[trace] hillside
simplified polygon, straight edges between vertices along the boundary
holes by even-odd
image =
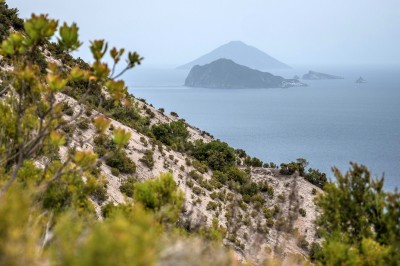
[[[137,53],[115,48],[108,49],[108,43],[98,39],[89,44],[94,60],[89,64],[70,55],[81,46],[76,23],[58,25],[58,21],[37,14],[23,22],[17,16],[17,11],[0,2],[2,26],[0,56],[0,265],[261,265],[270,263],[284,265],[308,265],[312,260],[334,266],[349,261],[367,261],[366,265],[394,265],[398,258],[397,246],[399,237],[400,194],[383,192],[383,180],[372,180],[366,167],[351,163],[352,168],[344,175],[334,168],[338,184],[328,182],[325,174],[315,169],[306,169],[308,162],[302,158],[283,164],[266,163],[213,137],[208,133],[189,125],[174,112],[169,114],[129,94],[124,81],[118,78],[126,71],[139,66],[143,58]],[[120,62],[125,62],[121,72],[114,72]],[[105,56],[109,56],[113,64],[105,63]],[[60,36],[54,44],[54,36]]]
[[[227,234],[224,242],[235,249],[238,257],[256,262],[260,262],[274,254],[279,250],[279,256],[286,258],[297,254],[306,255],[306,251],[297,245],[302,236],[309,243],[316,241],[313,222],[317,213],[312,200],[316,194],[313,190],[320,191],[320,189],[311,184],[302,177],[294,175],[290,176],[281,175],[277,169],[273,168],[252,167],[248,168],[251,180],[256,183],[266,183],[272,188],[273,194],[261,193],[266,202],[259,207],[244,203],[241,195],[225,186],[218,188],[211,188],[207,185],[213,178],[213,171],[209,169],[203,173],[198,172],[192,163],[197,160],[187,154],[175,151],[164,145],[154,145],[152,139],[112,119],[111,125],[115,128],[120,126],[131,133],[131,138],[125,150],[128,156],[136,165],[136,176],[138,180],[145,180],[150,179],[166,171],[172,172],[176,182],[185,195],[185,211],[182,215],[182,222],[188,223],[195,229],[198,225],[211,226],[214,217],[218,218],[219,224],[225,227],[228,231],[235,230],[234,236]],[[96,211],[101,218],[101,207],[110,202],[117,204],[125,202],[125,196],[120,190],[120,185],[130,176],[122,174],[118,176],[113,175],[109,166],[102,164],[101,171],[108,181],[107,190],[110,199],[100,204],[95,201]],[[142,101],[136,101],[141,110],[149,110],[156,115],[149,121],[154,124],[178,121],[176,117],[164,114]],[[81,138],[90,140],[83,146],[89,150],[93,150],[96,145],[92,140],[96,129],[91,125],[87,130],[78,130],[73,133],[73,142]],[[213,139],[199,130],[189,126],[190,137],[189,141],[202,140],[209,143]],[[148,149],[153,149],[154,166],[150,168],[140,161]],[[271,210],[280,209],[276,214],[266,214],[263,210],[267,208]],[[64,96],[59,99],[74,104],[74,100]],[[211,201],[217,205],[216,209],[211,209],[207,207]],[[305,217],[299,215],[299,209],[304,209],[306,213]],[[240,168],[246,171],[246,166],[242,164]],[[66,149],[62,148],[62,153],[65,154]],[[111,134],[110,130],[107,134]],[[214,195],[218,195],[216,199]]]
[[[305,86],[307,85],[294,79],[285,79],[279,76],[275,76],[267,72],[262,72],[258,70],[252,69],[242,65],[237,64],[231,60],[227,59],[219,59],[203,66],[196,65],[192,68],[185,81],[185,86],[192,87],[215,88],[281,88],[301,86]]]
[[[203,65],[208,64],[216,60],[223,58],[232,60],[237,63],[248,67],[260,70],[275,69],[286,69],[291,67],[281,62],[260,50],[252,46],[246,44],[240,41],[233,41],[219,47],[212,51],[188,63],[178,67],[178,69],[190,69],[196,65]]]
[[[57,169],[51,178],[55,183],[42,184],[46,189],[42,193],[44,198],[43,207],[58,212],[62,212],[78,204],[80,210],[95,211],[97,219],[108,221],[107,217],[112,210],[130,206],[134,201],[133,194],[139,183],[145,183],[168,172],[172,174],[178,191],[183,192],[183,207],[178,213],[179,217],[174,226],[192,235],[207,234],[205,239],[222,238],[223,243],[234,250],[237,260],[259,264],[268,259],[280,257],[289,263],[293,258],[301,261],[306,260],[309,243],[316,241],[313,221],[317,214],[313,200],[319,189],[294,172],[282,175],[274,164],[264,164],[256,158],[252,158],[240,149],[236,151],[225,143],[214,139],[209,134],[187,124],[175,114],[168,115],[127,93],[121,82],[104,79],[105,70],[98,59],[93,65],[93,72],[85,62],[75,59],[61,50],[61,45],[52,43],[43,38],[38,44],[4,41],[3,46],[11,45],[11,49],[2,51],[3,55],[0,66],[3,77],[28,70],[26,85],[17,83],[4,87],[0,104],[4,110],[15,107],[22,116],[15,121],[16,131],[20,126],[19,119],[38,119],[40,127],[31,129],[28,124],[22,123],[23,129],[32,131],[29,138],[21,137],[17,147],[25,149],[26,162],[31,161],[45,180],[48,169]],[[30,96],[45,101],[49,98],[51,109],[42,114],[46,104],[33,106],[39,116],[33,118],[24,108],[31,103],[31,99],[23,94],[25,89],[28,96],[31,90],[48,91]],[[83,169],[76,172],[80,177],[68,185],[61,177],[70,175],[64,169],[75,169],[79,164]],[[27,61],[23,52],[12,57],[16,45],[33,45],[25,49],[34,67],[25,68]],[[34,16],[30,22],[39,28],[53,25],[43,16]],[[103,41],[92,42],[92,52],[99,58],[105,45]],[[67,36],[64,44],[74,48],[77,42],[73,36],[75,29],[73,24]],[[14,157],[12,152],[22,153],[9,144],[1,142],[2,147],[7,147],[5,162]],[[128,69],[134,67],[142,59],[135,53],[129,53]],[[22,86],[19,92],[23,105],[9,105],[14,99],[14,87]],[[12,177],[2,187],[0,197],[7,193],[8,185],[19,181]],[[29,147],[32,141],[42,143],[43,148],[29,155],[37,146]],[[27,38],[24,33],[14,32],[11,38]],[[48,148],[42,138],[48,137],[51,144]],[[24,168],[23,164],[16,163],[15,169]],[[118,52],[111,51],[114,58],[118,58]],[[14,22],[10,20],[10,29],[14,31],[12,26]],[[56,126],[51,132],[46,128]],[[81,191],[75,195],[70,190]],[[70,80],[63,81],[61,77],[66,77]],[[8,77],[1,80],[8,83]],[[91,84],[90,79],[99,82]],[[105,86],[100,85],[103,78]],[[114,99],[122,99],[120,103]],[[47,114],[52,115],[44,119]],[[46,235],[53,233],[46,231]]]

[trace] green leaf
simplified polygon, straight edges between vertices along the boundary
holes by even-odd
[[[91,166],[95,163],[97,159],[97,155],[95,154],[91,151],[76,151],[73,158],[74,163],[81,167],[85,168]]]
[[[56,20],[49,19],[48,20],[47,15],[41,15],[37,16],[34,14],[32,14],[32,17],[25,22],[24,27],[25,31],[29,37],[32,45],[33,44],[39,42],[44,39],[48,39],[53,36],[56,30],[58,25],[58,21]]]
[[[9,39],[3,40],[3,41],[1,45],[0,54],[7,56],[13,55],[18,52],[23,52],[24,50],[23,42],[24,38],[22,34],[20,33],[13,33],[7,38]]]
[[[96,61],[102,59],[106,52],[108,48],[108,44],[103,40],[94,40],[96,41],[92,41],[91,44],[90,48],[93,56]]]
[[[108,78],[110,71],[107,64],[106,63],[102,63],[99,61],[95,61],[92,66],[95,77],[100,80],[103,80]]]
[[[110,55],[113,59],[115,64],[117,64],[120,60],[120,59],[123,54],[125,50],[123,48],[119,50],[114,47],[111,51],[110,49]]]
[[[68,81],[69,80],[63,79],[59,76],[58,75],[49,73],[46,77],[48,82],[49,87],[55,92],[57,92],[64,88]]]
[[[114,135],[113,139],[114,143],[115,143],[120,147],[121,147],[127,144],[131,136],[131,133],[124,130],[125,129],[119,128],[115,130],[114,131]]]
[[[94,119],[94,124],[98,132],[104,133],[105,131],[109,126],[111,121],[102,115],[99,116]]]
[[[57,146],[61,146],[65,144],[65,137],[60,133],[56,131],[52,131],[50,134],[50,140],[52,143],[53,144]]]
[[[105,85],[112,98],[119,101],[120,100],[124,97],[127,92],[127,89],[123,80],[116,81],[112,80],[108,80]]]
[[[142,60],[143,60],[143,57],[140,57],[138,53],[136,52],[129,52],[128,55],[128,66],[129,68],[133,68],[136,64],[140,65]]]
[[[63,49],[71,51],[78,49],[81,45],[82,44],[78,39],[79,35],[78,32],[79,28],[77,27],[76,23],[74,23],[70,26],[68,26],[65,22],[62,27],[61,26],[59,31],[61,38],[58,39],[59,43]]]

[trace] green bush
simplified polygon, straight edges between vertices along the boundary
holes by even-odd
[[[193,193],[195,193],[197,195],[205,195],[204,191],[199,187],[196,186],[192,188]]]
[[[150,169],[152,169],[154,165],[153,151],[151,150],[147,150],[143,156],[140,160],[143,164],[144,164]]]
[[[242,195],[247,195],[251,197],[252,196],[258,193],[259,189],[259,188],[256,183],[252,182],[248,182],[241,187],[241,191],[240,191]]]
[[[261,160],[255,157],[252,158],[248,156],[247,158],[246,156],[245,162],[244,160],[245,165],[255,167],[262,167],[263,163]]]
[[[177,149],[182,149],[185,145],[185,143],[189,135],[186,124],[181,120],[177,120],[179,121],[174,121],[170,123],[167,123],[155,125],[152,126],[151,130],[156,139],[169,146],[174,146],[179,148]]]
[[[131,177],[129,177],[127,178],[121,182],[121,184],[119,188],[121,192],[122,193],[128,196],[128,197],[132,197],[134,192],[134,184],[137,182],[135,178]]]
[[[321,172],[317,169],[312,169],[311,167],[308,171],[304,176],[307,181],[322,189],[325,185],[327,183],[327,179],[326,174]]]
[[[196,160],[195,159],[192,163],[193,167],[199,172],[202,174],[206,173],[208,171],[208,167],[207,165]]]
[[[167,173],[161,174],[158,178],[139,183],[134,183],[134,191],[133,195],[135,201],[140,203],[147,209],[157,213],[157,215],[161,221],[171,222],[175,222],[178,218],[180,213],[183,206],[184,197],[182,192],[178,190],[177,184],[175,182],[171,173]]]
[[[111,167],[111,174],[117,177],[121,174],[120,173],[119,169],[113,167],[112,169]]]
[[[217,203],[213,201],[209,201],[206,207],[207,210],[216,210],[218,206],[218,205]]]
[[[309,246],[309,242],[306,240],[304,236],[301,236],[297,242],[297,245],[304,250],[308,251]]]
[[[106,160],[106,164],[111,167],[114,168],[118,169],[121,173],[126,174],[131,174],[135,173],[136,169],[136,165],[127,155],[125,151],[121,150],[117,150],[108,154]]]
[[[193,170],[189,172],[189,176],[193,179],[197,181],[203,178],[201,174],[200,174],[195,170]]]
[[[306,210],[302,208],[299,209],[299,213],[302,217],[306,217]]]
[[[82,130],[87,130],[89,127],[90,121],[87,119],[86,118],[82,118],[82,119],[79,120],[81,121],[78,121],[77,127]]]
[[[213,170],[223,170],[227,167],[235,165],[236,159],[235,152],[233,148],[229,147],[226,143],[216,140],[208,143],[205,143],[201,141],[197,141],[194,148],[193,152],[193,156],[200,161],[207,163],[209,167]]]

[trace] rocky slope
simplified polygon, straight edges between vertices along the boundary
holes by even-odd
[[[267,72],[263,72],[241,65],[237,64],[231,60],[223,58],[202,66],[197,65],[192,68],[185,81],[185,86],[192,87],[215,88],[276,88],[300,86],[305,86],[307,85],[294,79],[285,79],[279,76],[275,76]]]
[[[302,260],[307,252],[301,244],[304,240],[310,243],[316,241],[315,232],[313,222],[317,214],[313,200],[316,191],[320,193],[320,189],[307,182],[304,178],[296,175],[288,176],[280,175],[278,169],[238,166],[250,174],[253,182],[265,182],[273,188],[273,194],[263,193],[265,205],[257,207],[244,203],[241,195],[225,186],[208,191],[203,182],[197,182],[192,175],[194,170],[206,181],[211,179],[213,173],[210,169],[202,174],[197,172],[192,163],[195,159],[189,155],[175,151],[164,145],[156,144],[148,137],[131,128],[125,126],[118,121],[112,120],[113,128],[121,127],[131,133],[131,138],[125,150],[129,158],[136,163],[136,171],[134,175],[138,181],[153,178],[166,171],[171,171],[179,187],[185,194],[185,208],[180,221],[190,230],[199,226],[211,226],[213,219],[216,218],[220,226],[227,231],[224,243],[232,247],[240,260],[247,260],[253,263],[258,264],[269,258],[277,256],[283,258],[287,265],[292,263],[293,259]],[[100,203],[93,200],[99,219],[101,219],[101,207],[110,202],[114,204],[122,203],[130,199],[120,192],[120,185],[130,176],[122,174],[117,176],[113,175],[110,167],[104,163],[100,165],[101,173],[108,181],[107,189],[108,201]],[[84,130],[77,128],[74,132],[67,147],[76,146],[92,151],[96,145],[93,140],[95,133],[95,128],[91,123],[88,128]],[[147,115],[146,108],[154,114],[150,118],[152,124],[163,123],[179,120],[176,117],[162,113],[143,101],[135,100],[143,115]],[[189,141],[200,139],[207,142],[213,140],[210,136],[199,130],[188,125],[190,134]],[[154,165],[151,169],[140,161],[143,156],[148,149],[153,149]],[[75,100],[65,95],[60,95],[58,100],[66,102],[71,106],[75,106]],[[92,111],[88,119],[99,115],[97,111]],[[65,156],[68,148],[63,146],[61,154]],[[215,203],[215,207],[210,209],[210,202]],[[300,209],[304,210],[303,216],[299,214]],[[108,130],[107,135],[112,134],[112,130]]]

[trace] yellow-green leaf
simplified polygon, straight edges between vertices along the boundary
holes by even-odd
[[[103,115],[99,115],[101,116],[96,117],[94,121],[94,124],[98,132],[104,133],[107,128],[108,128],[110,124],[110,120],[103,116]]]
[[[121,147],[127,144],[131,136],[131,133],[124,130],[125,129],[119,128],[115,130],[114,131],[114,135],[113,139],[114,143],[115,143],[120,147]]]

